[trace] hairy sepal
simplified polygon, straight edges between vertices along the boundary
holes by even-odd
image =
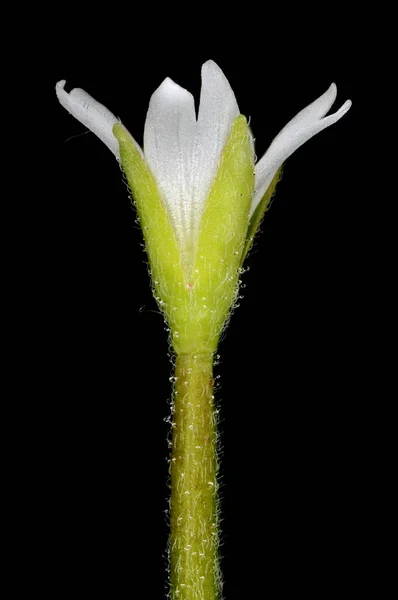
[[[160,196],[156,182],[139,149],[126,129],[120,124],[115,125],[113,131],[119,142],[121,162],[133,196],[143,232],[150,265],[155,296],[170,326],[173,346],[177,354],[201,353],[214,352],[218,344],[219,337],[237,294],[241,259],[247,235],[249,211],[254,189],[254,158],[250,134],[245,117],[239,116],[234,121],[231,132],[222,154],[219,167],[202,215],[193,263],[189,268],[182,265],[182,256],[165,205]]]
[[[192,288],[190,312],[195,314],[194,322],[187,319],[186,350],[188,353],[195,345],[195,340],[200,334],[200,342],[204,352],[216,350],[220,335],[237,295],[241,254],[245,243],[248,225],[248,218],[254,187],[254,156],[250,132],[245,117],[241,115],[235,119],[227,142],[224,148],[217,174],[209,194],[201,221],[192,277]]]
[[[258,232],[265,213],[270,208],[272,199],[276,190],[276,186],[280,179],[281,179],[283,164],[277,171],[264,195],[250,218],[249,226],[247,230],[247,234],[244,248],[241,259],[241,265],[244,261],[253,244],[254,238]]]
[[[176,327],[174,312],[179,312],[186,301],[181,294],[184,278],[180,252],[172,225],[165,205],[161,198],[155,179],[147,164],[141,151],[130,134],[120,122],[113,126],[113,132],[119,142],[121,164],[129,185],[142,229],[149,261],[154,295],[160,308],[165,314],[167,320],[172,328]]]

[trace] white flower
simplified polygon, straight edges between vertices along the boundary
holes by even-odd
[[[150,100],[144,131],[144,156],[154,176],[167,209],[179,243],[183,246],[197,237],[203,210],[234,120],[240,113],[233,91],[220,68],[212,61],[207,61],[202,67],[202,83],[199,110],[196,118],[193,95],[167,77],[153,94]],[[280,166],[295,150],[316,134],[339,120],[350,108],[352,102],[348,99],[336,113],[325,117],[334,102],[337,92],[336,84],[332,84],[325,93],[295,116],[281,131],[272,142],[267,151],[255,167],[255,189],[248,218],[253,214]],[[112,131],[113,125],[119,121],[112,113],[81,89],[73,89],[69,94],[64,90],[65,80],[56,84],[56,93],[61,104],[74,116],[93,132],[106,144],[119,160],[119,144]]]

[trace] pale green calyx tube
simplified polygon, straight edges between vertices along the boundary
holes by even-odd
[[[216,176],[205,205],[191,261],[184,264],[183,257],[166,208],[162,200],[153,176],[131,137],[121,124],[114,125],[114,133],[119,142],[121,162],[134,198],[143,232],[150,263],[155,296],[164,313],[169,324],[174,348],[177,354],[215,352],[220,333],[237,293],[239,270],[248,228],[248,216],[254,188],[254,175],[253,152],[250,135],[245,118],[239,115],[233,123],[231,132],[225,147]]]
[[[198,115],[191,94],[167,78],[151,96],[145,126],[143,151],[114,114],[79,88],[66,93],[63,80],[56,85],[56,93],[61,104],[104,142],[119,161],[127,179],[142,228],[149,261],[154,296],[170,328],[170,337],[175,355],[171,416],[172,432],[170,466],[171,475],[169,560],[170,600],[221,600],[222,583],[218,552],[219,524],[217,469],[217,419],[214,404],[213,358],[223,329],[237,298],[242,266],[264,214],[268,208],[284,162],[296,149],[316,134],[339,120],[350,108],[351,102],[347,100],[336,113],[326,116],[335,99],[337,90],[334,84],[321,96],[301,111],[281,130],[258,163],[254,164],[254,143],[245,117],[241,115],[231,86],[219,67],[211,60],[202,66],[202,85]]]

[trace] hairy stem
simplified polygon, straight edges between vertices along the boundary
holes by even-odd
[[[170,547],[170,568],[171,596],[172,600],[219,600],[221,581],[218,562],[217,482],[216,478],[217,472],[216,424],[214,409],[213,382],[212,370],[213,363],[213,354],[195,354],[177,355],[175,370],[176,381],[174,394],[171,466]]]

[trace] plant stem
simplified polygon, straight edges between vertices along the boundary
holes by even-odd
[[[177,356],[175,370],[176,379],[174,392],[171,467],[170,542],[170,568],[171,600],[217,600],[220,596],[221,580],[218,561],[217,468],[216,425],[214,406],[212,367],[213,369],[213,354],[188,354]]]

